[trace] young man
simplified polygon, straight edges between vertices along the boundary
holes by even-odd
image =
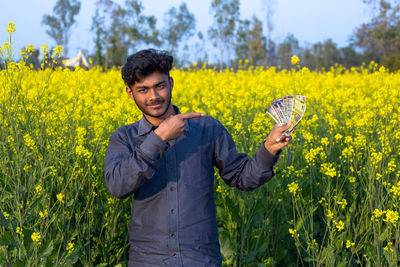
[[[236,187],[241,190],[251,190],[263,184],[274,176],[273,167],[278,159],[281,149],[290,142],[291,138],[282,134],[289,126],[274,126],[267,139],[251,159],[237,152],[233,140],[225,128],[215,119],[196,112],[183,114],[170,102],[174,81],[169,75],[173,61],[173,57],[164,52],[151,49],[141,51],[128,57],[126,64],[122,67],[122,77],[125,83],[128,96],[133,99],[143,115],[140,121],[119,128],[110,136],[104,167],[106,184],[112,194],[121,199],[134,194],[129,230],[130,240],[129,266],[187,266],[191,267],[204,266],[221,266],[222,259],[219,244],[215,210],[213,185],[214,177],[214,166],[218,167],[220,175],[228,185]]]

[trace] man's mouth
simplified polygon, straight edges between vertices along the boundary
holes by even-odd
[[[150,107],[155,108],[159,108],[161,106],[160,102],[159,104],[150,105]]]
[[[152,108],[157,108],[161,107],[161,106],[163,102],[161,101],[157,101],[159,102],[156,102],[148,104],[148,106],[150,106]]]

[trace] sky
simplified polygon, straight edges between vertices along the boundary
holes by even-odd
[[[367,6],[360,0],[275,0],[273,17],[274,29],[272,33],[272,39],[279,44],[290,32],[298,39],[301,46],[309,45],[330,38],[340,47],[346,46],[349,42],[349,38],[358,26],[371,20],[372,15]],[[40,24],[44,14],[52,14],[52,9],[57,0],[0,0],[2,2],[0,12],[0,44],[5,43],[8,34],[5,30],[9,22],[15,23],[17,31],[13,35],[14,46],[19,50],[29,44],[39,47],[44,43],[53,48],[55,43],[46,33],[46,26]],[[80,49],[93,51],[93,35],[90,31],[92,17],[94,13],[96,0],[81,0],[81,9],[76,22],[71,31],[68,58],[76,55]],[[188,8],[195,15],[197,23],[196,30],[201,31],[206,36],[207,30],[211,25],[213,19],[209,12],[211,0],[184,0]],[[145,15],[156,15],[158,28],[163,26],[163,14],[172,6],[178,7],[183,0],[142,0]],[[242,0],[240,8],[241,17],[250,19],[254,14],[263,21],[265,30],[265,9],[263,5],[263,0]],[[117,0],[116,2],[123,3],[123,0]]]

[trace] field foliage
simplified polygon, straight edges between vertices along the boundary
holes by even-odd
[[[301,67],[301,61],[290,71],[271,68],[252,67],[243,62],[238,70],[215,71],[204,66],[172,71],[171,75],[174,79],[173,102],[183,113],[191,111],[202,112],[221,121],[232,135],[239,151],[251,156],[262,144],[275,122],[265,113],[266,107],[275,99],[287,94],[301,94],[307,97],[307,110],[289,146],[285,148],[275,168],[276,176],[262,187],[250,192],[242,192],[227,186],[216,174],[215,193],[221,247],[225,266],[397,266],[400,260],[399,228],[400,196],[399,164],[400,132],[400,74],[390,73],[373,63],[349,70],[339,67],[319,72],[313,72]],[[128,98],[118,69],[111,69],[104,72],[99,68],[72,70],[46,67],[55,63],[62,49],[56,48],[51,54],[42,46],[43,69],[33,70],[22,61],[14,63],[10,28],[10,38],[0,51],[4,69],[0,71],[0,266],[60,265],[111,266],[126,265],[129,245],[127,233],[132,197],[121,200],[114,198],[105,186],[103,176],[103,163],[109,136],[121,125],[133,123],[142,117],[133,101]],[[33,47],[26,47],[21,57],[27,59]]]

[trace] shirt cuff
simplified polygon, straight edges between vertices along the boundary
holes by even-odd
[[[168,147],[167,143],[163,141],[160,137],[155,134],[154,131],[151,131],[140,146],[141,151],[152,160],[157,160],[162,157],[162,156],[164,152]]]
[[[260,162],[261,162],[263,166],[269,166],[272,168],[277,162],[282,151],[281,149],[274,155],[269,152],[265,147],[263,143],[262,146],[257,153],[257,157]]]

